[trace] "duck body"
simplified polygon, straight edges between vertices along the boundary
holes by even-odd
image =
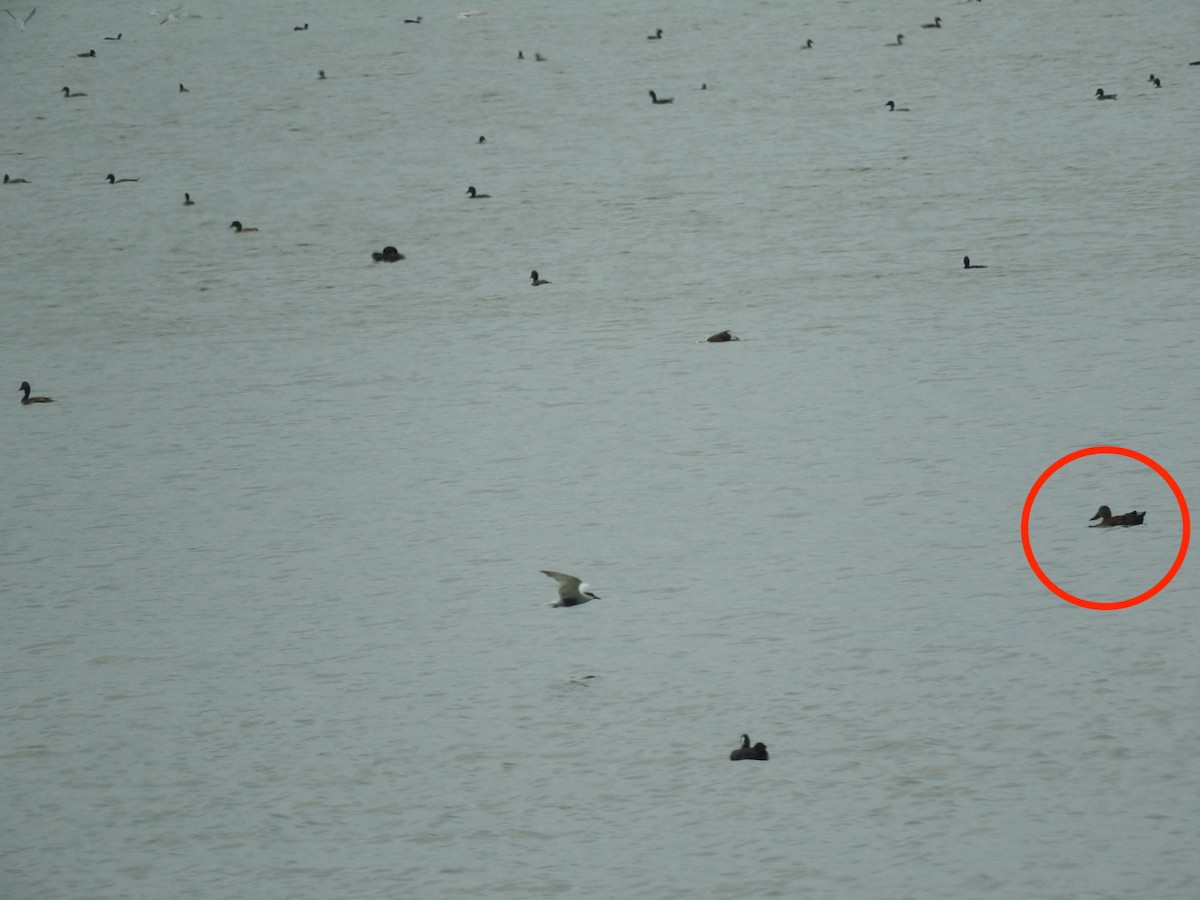
[[[259,229],[255,227],[245,227],[239,220],[234,220],[229,227],[235,229],[237,233],[249,233],[258,232]]]
[[[903,34],[897,34],[896,41],[885,46],[903,46],[902,42],[904,37]]]
[[[302,26],[298,26],[294,27],[293,31],[305,31],[309,29],[309,25],[310,24],[306,23]]]
[[[658,98],[655,91],[651,90],[649,93],[653,104],[660,105],[673,103],[673,98]]]
[[[418,16],[414,18],[407,18],[404,20],[405,24],[421,24],[422,20],[422,16]]]
[[[92,58],[96,57],[96,53],[93,49],[87,52],[77,53],[76,56],[80,58]]]
[[[541,279],[537,271],[533,270],[531,273],[531,282],[532,286],[539,286],[552,283],[547,280]]]
[[[1104,92],[1103,88],[1098,88],[1095,95],[1098,100],[1114,100],[1118,99],[1117,94],[1108,94]]]
[[[661,40],[663,36],[663,29],[656,29],[656,33],[648,36],[647,39],[650,40]]]
[[[559,598],[557,602],[550,605],[554,608],[561,607],[570,607],[584,604],[594,599],[601,599],[596,595],[586,589],[590,586],[574,576],[547,570],[539,570],[544,574],[556,580],[559,586],[558,590]]]
[[[930,23],[926,23],[922,25],[922,28],[927,29],[941,28],[941,21],[940,17],[935,17],[934,22]]]
[[[70,87],[63,86],[62,91],[64,97],[86,97],[88,94],[81,92],[71,92]]]
[[[181,93],[186,92],[191,92],[181,83],[180,82],[178,86],[180,94]]]
[[[904,108],[896,107],[894,101],[890,100],[885,104],[889,109],[889,111],[895,112],[896,111],[903,112],[907,112],[911,110],[908,108]]]
[[[52,398],[43,396],[30,396],[31,388],[29,382],[23,381],[18,389],[24,394],[21,400],[21,405],[27,405],[54,402]]]
[[[380,252],[376,252],[372,253],[372,257],[375,262],[395,262],[405,259],[405,256],[398,251],[396,247],[392,246],[387,246]]]
[[[466,193],[472,199],[485,199],[490,198],[491,195],[484,193],[477,193],[475,186],[469,186]]]
[[[963,269],[981,269],[989,267],[984,265],[975,265],[971,264],[969,256],[963,256]]]
[[[106,176],[106,180],[111,184],[133,182],[139,181],[139,178],[116,178],[114,174],[111,173]]]
[[[189,193],[185,193],[185,200],[183,205],[187,206],[191,206],[195,205],[194,201],[191,198]]]
[[[1103,528],[1120,526],[1127,527],[1144,524],[1145,511],[1140,512],[1134,511],[1117,516],[1113,516],[1109,507],[1102,505],[1090,521],[1101,520],[1097,525],[1088,526],[1094,528],[1099,527]]]
[[[710,343],[723,342],[739,341],[740,339],[734,335],[729,329],[712,335],[705,340]]]
[[[5,174],[3,180],[3,184],[25,184],[30,183],[26,178],[12,178],[7,174]]]
[[[756,743],[754,746],[750,746],[749,736],[744,734],[742,736],[743,740],[742,745],[731,752],[730,757],[731,761],[746,760],[752,760],[765,761],[769,759],[766,745],[761,742]]]
[[[801,45],[800,49],[803,50],[812,49],[814,45],[812,39],[808,39],[805,44]]]

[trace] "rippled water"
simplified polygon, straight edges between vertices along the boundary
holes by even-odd
[[[8,459],[0,579],[4,599],[0,893],[7,897],[230,897],[697,896],[1194,898],[1200,888],[1194,565],[1139,607],[1094,613],[1060,601],[1038,583],[1021,552],[1020,511],[1035,478],[1064,454],[1097,444],[1132,448],[1160,462],[1190,497],[1200,462],[1194,439],[1197,247],[1200,12],[1189,3],[780,4],[494,4],[477,16],[358,0],[337,6],[209,2],[185,7],[203,17],[171,21],[107,4],[42,6],[24,30],[0,21],[3,170],[30,183],[0,187],[5,272],[0,353],[12,392],[0,412]],[[1179,552],[1182,517],[1170,487],[1145,465],[1110,453],[1065,467],[1038,494],[1030,535],[1042,566],[1065,590],[1107,603],[1147,590]],[[559,611],[544,567],[583,575],[603,600]],[[1144,528],[1087,530],[1099,504],[1149,511]],[[727,755],[744,731],[770,746],[770,763],[730,765]],[[26,378],[55,404],[20,408],[14,388]],[[393,266],[369,261],[387,243],[409,257]],[[701,342],[728,327],[740,343]]]

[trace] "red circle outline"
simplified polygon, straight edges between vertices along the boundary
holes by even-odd
[[[1184,494],[1170,473],[1153,459],[1136,451],[1116,446],[1095,446],[1076,451],[1063,457],[1048,467],[1034,483],[1026,499],[1021,518],[1021,535],[1024,552],[1031,569],[1045,587],[1061,599],[1080,607],[1099,610],[1114,610],[1135,606],[1156,595],[1176,576],[1186,556],[1191,534],[1190,515]],[[1155,471],[1170,487],[1178,503],[1182,520],[1182,530],[1180,547],[1173,564],[1164,576],[1147,591],[1125,600],[1106,603],[1087,600],[1073,595],[1063,590],[1046,575],[1034,555],[1029,534],[1029,521],[1033,504],[1042,487],[1054,473],[1075,460],[1097,454],[1122,455],[1140,462]]]

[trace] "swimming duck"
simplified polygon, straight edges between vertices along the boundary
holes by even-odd
[[[30,183],[26,178],[12,178],[7,174],[5,174],[3,180],[3,184],[25,184]]]
[[[586,589],[590,586],[574,576],[547,570],[539,570],[544,574],[556,580],[559,586],[558,590],[559,600],[550,606],[555,607],[570,607],[586,603],[593,599],[601,599]]]
[[[65,97],[85,97],[88,95],[86,93],[78,92],[73,92],[67,87],[63,87],[62,92]]]
[[[805,44],[801,45],[800,50],[812,49],[814,45],[812,39],[808,39]]]
[[[121,40],[123,33],[119,33],[116,37],[105,37],[105,40],[114,41]]]
[[[31,386],[26,380],[20,384],[19,391],[24,391],[24,395],[20,402],[22,405],[26,405],[38,403],[47,403],[54,402],[52,398],[43,396],[30,396]]]
[[[407,24],[421,24],[422,20],[422,16],[418,16],[415,18],[407,18],[403,21]]]
[[[141,179],[135,178],[117,178],[111,173],[106,176],[106,180],[111,184],[131,182],[136,182]]]
[[[895,101],[890,100],[885,104],[889,109],[889,111],[897,111],[906,112],[911,110],[908,108],[899,108],[895,106]]]
[[[87,52],[77,53],[76,56],[80,58],[92,58],[96,57],[96,53],[93,49]]]
[[[472,199],[481,199],[490,198],[491,195],[484,193],[477,193],[475,186],[469,186],[467,190],[468,196]]]
[[[258,232],[259,229],[255,227],[244,227],[240,221],[234,220],[229,227],[236,229],[236,233],[245,233]]]
[[[522,51],[519,50],[518,55],[518,60],[524,60],[525,58]]]
[[[306,23],[302,27],[298,26],[294,27],[293,31],[303,31],[308,30],[310,24]]]
[[[1152,82],[1156,88],[1161,88],[1161,80],[1158,78],[1153,78]]]
[[[531,280],[532,286],[538,286],[546,284],[552,284],[548,280],[540,279],[538,272],[534,269],[531,273]]]
[[[941,28],[941,21],[940,17],[935,17],[934,22],[930,23],[924,23],[921,27],[925,29]]]
[[[983,265],[973,265],[970,261],[969,256],[963,256],[963,269],[979,269],[986,268],[989,266]]]
[[[661,40],[663,36],[663,31],[661,28],[656,30],[656,33],[647,37],[648,40]]]
[[[319,80],[326,80],[326,74],[324,70],[319,70]]]
[[[673,98],[658,98],[654,90],[648,91],[652,99],[652,103],[660,105],[673,103]]]
[[[712,335],[707,338],[706,341],[711,343],[720,342],[739,341],[740,339],[733,335],[731,331],[727,330]]]
[[[1112,516],[1110,508],[1102,505],[1090,521],[1101,519],[1100,523],[1088,527],[1112,527],[1117,526],[1128,527],[1143,524],[1146,511],[1139,512],[1135,511],[1116,516]]]
[[[191,198],[189,193],[185,193],[185,197],[184,206],[190,206],[195,205],[193,200]]]
[[[759,741],[751,748],[748,735],[742,734],[742,745],[731,752],[730,757],[731,761],[744,760],[756,760],[765,761],[769,759],[766,745]]]
[[[1098,100],[1114,100],[1118,99],[1116,94],[1106,94],[1102,88],[1098,88],[1095,95]]]
[[[180,93],[185,92],[191,92],[181,83],[179,83],[178,87]]]
[[[902,34],[898,34],[895,42],[887,44],[886,46],[902,46],[903,36]]]
[[[393,262],[405,259],[406,257],[398,251],[396,247],[392,246],[387,246],[380,252],[376,252],[372,253],[372,257],[375,262]]]
[[[479,138],[477,143],[481,144],[486,143],[486,137],[481,135]]]
[[[535,61],[541,62],[547,59],[539,53],[535,53]]]

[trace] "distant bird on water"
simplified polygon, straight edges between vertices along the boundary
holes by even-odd
[[[559,600],[550,606],[555,607],[569,607],[583,604],[595,599],[601,599],[596,595],[586,589],[590,586],[574,576],[547,570],[540,570],[544,574],[556,580],[559,586],[558,590]]]
[[[404,20],[405,24],[421,24],[422,16],[418,16],[414,18],[407,18]]]
[[[181,83],[180,82],[178,86],[180,94],[181,93],[186,92],[191,92]]]
[[[96,57],[96,53],[94,49],[86,52],[77,53],[76,56],[82,58],[92,58]]]
[[[86,97],[88,94],[81,92],[73,92],[67,87],[63,87],[62,90],[64,97]]]
[[[30,183],[27,179],[19,177],[17,178],[12,178],[7,174],[5,174],[3,180],[3,184],[26,184]]]
[[[660,27],[660,29],[656,29],[656,33],[648,36],[647,40],[661,40],[663,36],[663,31]]]
[[[234,220],[229,227],[235,229],[237,233],[251,233],[260,231],[257,227],[244,227],[241,222],[237,220]]]
[[[1114,100],[1118,99],[1117,94],[1108,94],[1104,92],[1103,88],[1098,88],[1095,95],[1098,100]]]
[[[941,28],[941,21],[940,17],[935,17],[934,22],[930,23],[926,23],[921,26],[922,28],[927,29]]]
[[[989,266],[983,265],[975,265],[971,264],[969,256],[963,256],[963,269],[979,269],[986,268]]]
[[[122,39],[123,33],[119,33],[116,37],[105,37],[104,40],[114,41],[118,41]]]
[[[730,757],[731,761],[744,760],[752,760],[767,761],[769,758],[766,745],[761,742],[756,743],[752,748],[750,745],[750,740],[748,735],[742,734],[742,745],[731,752]]]
[[[49,403],[54,402],[52,398],[44,396],[30,396],[31,388],[29,382],[23,381],[18,389],[25,394],[21,400],[21,405],[27,405],[39,403]]]
[[[466,193],[472,199],[483,199],[490,198],[491,195],[484,193],[477,193],[475,186],[469,186]]]
[[[734,335],[728,330],[727,330],[711,335],[705,341],[711,343],[722,342],[739,341],[740,339]]]
[[[111,173],[106,176],[106,180],[111,184],[134,182],[140,181],[138,178],[116,178],[114,174]]]
[[[190,193],[185,193],[185,200],[183,205],[188,206],[196,205],[190,196]]]
[[[902,46],[902,42],[904,37],[903,34],[898,34],[895,42],[888,44],[884,46]]]
[[[1117,526],[1128,527],[1144,524],[1145,511],[1140,512],[1134,511],[1113,517],[1109,506],[1101,506],[1095,515],[1088,521],[1102,520],[1096,525],[1088,526],[1093,528],[1102,527],[1113,527]]]
[[[665,104],[669,104],[674,102],[674,98],[664,98],[660,99],[652,89],[649,94],[653,102],[651,103],[660,105]]]
[[[907,112],[911,110],[909,108],[897,107],[896,108],[894,100],[889,100],[885,105],[889,108],[889,111],[893,111]]]
[[[539,286],[547,284],[551,284],[551,282],[540,278],[537,271],[533,270],[531,273],[531,280],[532,286]]]
[[[406,259],[406,257],[398,251],[396,247],[390,245],[383,248],[382,252],[376,252],[372,253],[372,257],[375,262],[394,262]]]
[[[305,31],[309,29],[309,24],[305,23],[302,27],[300,26],[295,26],[293,30],[296,31]]]

